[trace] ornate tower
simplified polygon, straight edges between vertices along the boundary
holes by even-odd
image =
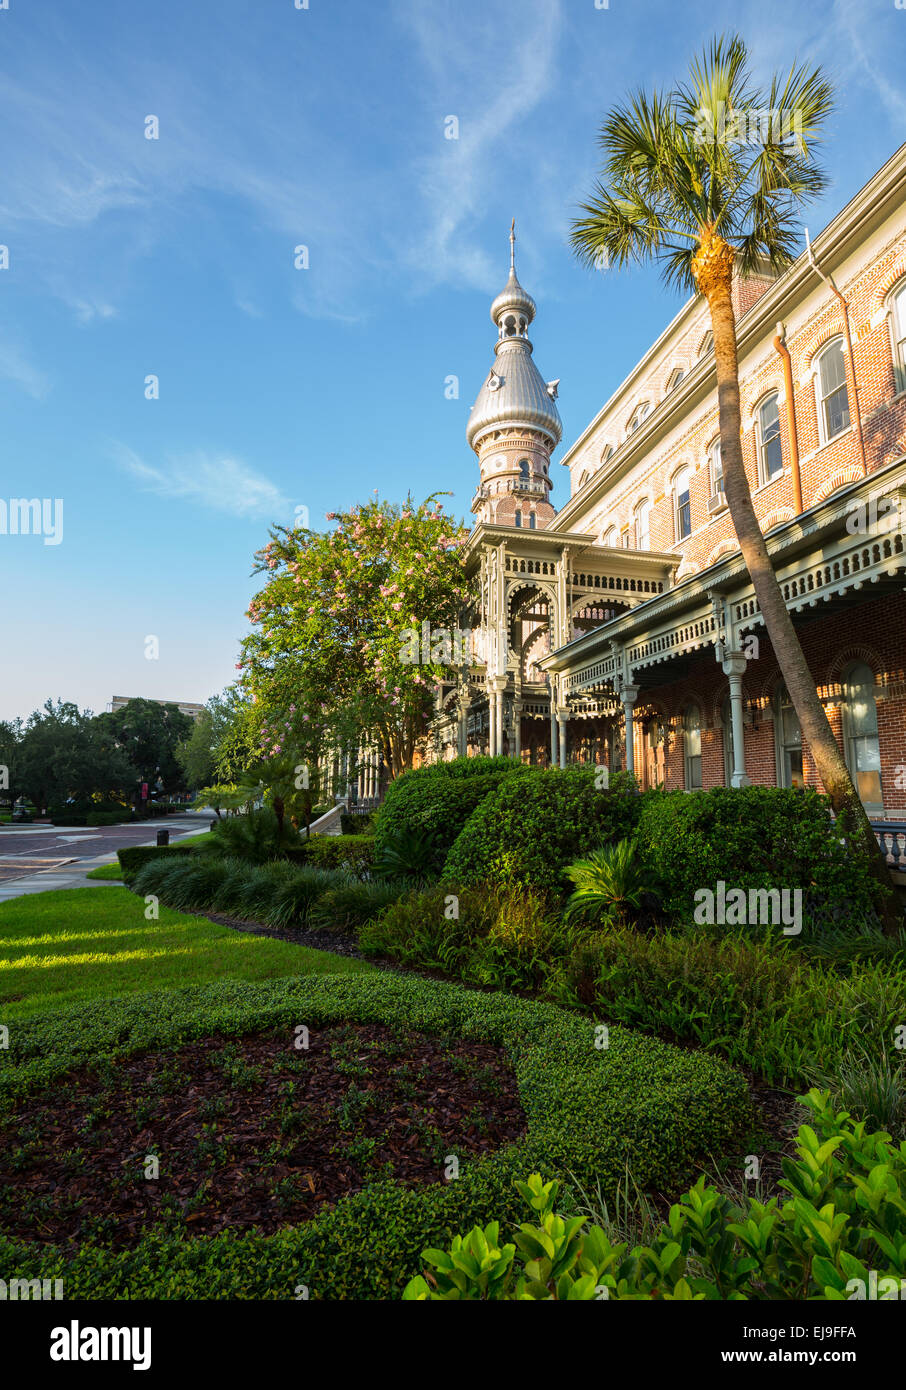
[[[540,529],[546,527],[556,514],[547,497],[552,486],[549,476],[550,455],[562,438],[562,427],[556,403],[558,381],[545,383],[533,360],[528,330],[536,314],[535,302],[519,283],[515,269],[515,219],[510,232],[510,272],[506,285],[491,306],[491,317],[498,330],[494,364],[472,408],[467,427],[467,441],[478,457],[481,481],[470,508],[480,522]]]

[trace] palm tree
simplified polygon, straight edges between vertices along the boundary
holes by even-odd
[[[820,69],[794,65],[785,79],[775,74],[767,90],[758,89],[750,76],[746,46],[739,36],[716,38],[690,68],[687,80],[670,92],[639,93],[607,114],[599,135],[604,154],[602,177],[572,228],[572,246],[585,264],[619,266],[651,260],[661,263],[666,281],[702,294],[710,309],[718,390],[721,455],[726,499],[740,548],[792,703],[842,832],[852,845],[871,857],[885,930],[893,934],[903,924],[894,903],[887,866],[819,698],[772,565],[754,509],[742,455],[736,324],[731,292],[734,273],[784,269],[793,261],[798,246],[797,207],[824,190],[828,180],[813,156],[823,124],[833,107],[833,90]]]

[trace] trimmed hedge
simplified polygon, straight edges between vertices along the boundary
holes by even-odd
[[[827,798],[815,792],[750,786],[738,789],[721,788],[689,794],[680,791],[646,797],[639,817],[638,840],[644,858],[663,886],[665,906],[683,920],[691,920],[695,909],[695,893],[723,881],[728,889],[803,889],[803,911],[820,915],[826,925],[852,918],[859,922],[873,920],[873,883],[866,857],[852,854],[834,828]]]
[[[375,836],[362,834],[346,836],[315,835],[305,842],[303,856],[306,863],[321,868],[345,868],[360,878],[366,876],[375,861]],[[292,859],[297,859],[297,854],[291,854]]]
[[[554,892],[564,892],[568,886],[562,870],[597,846],[625,838],[634,832],[643,800],[632,777],[619,773],[612,778],[609,790],[595,789],[596,768],[580,767],[521,770],[518,776],[504,779],[493,794],[482,800],[463,827],[449,851],[444,868],[444,878],[470,886],[485,881],[520,883]]]
[[[404,774],[389,787],[385,800],[375,818],[375,842],[378,856],[401,837],[411,835],[428,838],[434,850],[435,866],[438,872],[442,869],[448,852],[475,809],[507,779],[524,774],[520,765],[507,758],[476,758],[457,760]]]
[[[305,1224],[271,1237],[227,1234],[211,1238],[149,1234],[127,1252],[87,1242],[75,1253],[0,1239],[0,1262],[23,1278],[64,1278],[68,1298],[294,1298],[298,1285],[306,1285],[312,1299],[383,1299],[397,1295],[420,1267],[424,1246],[443,1246],[464,1224],[520,1216],[512,1178],[535,1168],[593,1183],[612,1196],[629,1165],[639,1186],[675,1190],[700,1155],[732,1146],[750,1117],[747,1086],[742,1075],[718,1061],[613,1027],[606,1050],[595,1047],[594,1025],[550,1005],[471,991],[443,983],[383,974],[358,977],[321,976],[254,984],[228,983],[115,1000],[27,1021],[10,1030],[10,1049],[0,1079],[0,1105],[42,1088],[82,1065],[101,1066],[150,1048],[170,1050],[210,1034],[238,1037],[284,1025],[290,1047],[298,1024],[314,1028],[345,1022],[377,1023],[496,1044],[511,1056],[529,1129],[526,1137],[497,1153],[464,1163],[458,1181],[410,1190],[393,1181],[376,1182]]]
[[[196,852],[193,846],[179,844],[165,847],[151,846],[131,846],[117,850],[117,855],[124,879],[128,884],[146,863],[163,856],[190,855]]]

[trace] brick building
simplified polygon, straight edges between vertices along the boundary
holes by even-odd
[[[493,366],[471,413],[468,435],[481,469],[467,554],[476,589],[477,620],[472,665],[441,688],[428,756],[500,751],[530,762],[590,760],[633,769],[645,785],[693,788],[721,785],[817,785],[735,538],[722,487],[715,375],[707,306],[698,298],[687,303],[566,452],[571,497],[558,513],[549,502],[551,456],[561,437],[556,384],[542,381],[528,336],[536,306],[518,282],[512,254],[510,278],[491,310],[499,334]],[[753,276],[735,285],[745,461],[757,513],[816,683],[872,818],[906,818],[906,146],[900,149],[782,276]]]

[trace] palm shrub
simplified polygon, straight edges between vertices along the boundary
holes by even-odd
[[[391,879],[406,878],[426,881],[435,875],[438,855],[435,837],[430,832],[413,830],[400,827],[384,834],[379,841],[373,867],[374,874],[378,877]]]
[[[565,869],[565,875],[575,886],[564,910],[564,920],[590,919],[606,925],[613,923],[620,926],[627,925],[632,912],[640,909],[647,882],[647,877],[633,840],[625,839],[612,846],[602,846],[592,851],[588,856]]]
[[[500,1239],[500,1222],[492,1221],[454,1239],[447,1250],[427,1249],[422,1255],[431,1272],[413,1277],[402,1294],[409,1301],[664,1299],[677,1300],[844,1300],[870,1297],[874,1286],[882,1297],[898,1298],[906,1283],[906,1146],[894,1147],[886,1131],[869,1132],[867,1125],[832,1107],[829,1095],[813,1090],[803,1099],[815,1124],[799,1128],[796,1159],[784,1158],[783,1200],[748,1197],[740,1205],[701,1177],[674,1207],[651,1241],[630,1250],[626,1242],[613,1243],[613,1231],[587,1223],[583,1215],[560,1216],[554,1208],[562,1185],[535,1174],[515,1184],[531,1216],[507,1242]]]
[[[301,836],[285,821],[281,825],[273,809],[266,805],[259,810],[217,821],[212,829],[210,841],[206,841],[203,846],[206,851],[242,859],[253,864],[262,864],[279,857],[285,850],[302,844]]]

